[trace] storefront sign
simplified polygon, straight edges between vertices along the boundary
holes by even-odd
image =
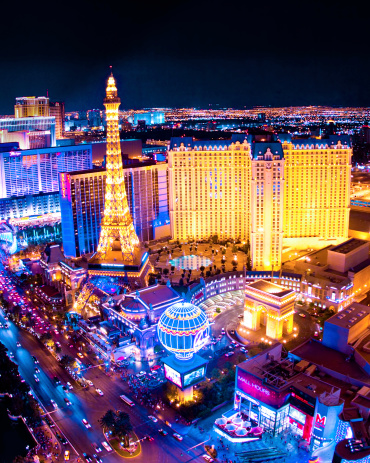
[[[275,408],[279,408],[285,403],[289,393],[285,392],[280,393],[276,392],[268,385],[263,383],[261,379],[257,378],[250,374],[239,368],[238,367],[237,373],[236,384],[236,388],[240,391],[267,405],[271,406]]]

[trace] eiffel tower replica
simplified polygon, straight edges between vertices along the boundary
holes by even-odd
[[[104,103],[106,110],[107,134],[106,163],[106,184],[104,209],[98,246],[96,252],[88,262],[88,272],[89,278],[81,292],[76,305],[77,312],[82,309],[96,288],[102,289],[102,279],[106,278],[110,281],[115,280],[117,284],[130,289],[136,289],[147,285],[148,274],[151,269],[148,254],[140,244],[134,227],[127,200],[122,163],[119,132],[119,115],[118,110],[121,102],[117,94],[116,83],[112,72],[107,81],[106,96]]]

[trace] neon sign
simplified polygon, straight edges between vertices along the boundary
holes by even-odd
[[[71,200],[70,181],[69,183],[70,177],[70,175],[65,173],[61,173],[60,176],[61,190],[61,194],[62,198],[69,200]]]
[[[247,385],[250,387],[254,388],[258,391],[268,396],[270,396],[270,391],[267,389],[255,383],[253,383],[247,379],[242,377],[238,375],[238,381]]]
[[[321,416],[320,413],[317,413],[315,421],[315,426],[321,427],[325,427],[326,421],[326,416]]]

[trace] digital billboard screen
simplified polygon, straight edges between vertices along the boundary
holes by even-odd
[[[289,412],[289,416],[294,420],[304,425],[306,420],[306,415],[297,409],[291,406],[290,407]]]
[[[166,379],[167,379],[179,387],[182,387],[181,381],[181,377],[180,373],[175,370],[167,365],[165,363],[164,365],[164,370]]]
[[[203,365],[202,367],[184,375],[183,382],[183,386],[186,387],[198,382],[199,382],[204,378],[205,374],[205,368]]]

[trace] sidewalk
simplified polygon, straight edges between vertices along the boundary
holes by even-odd
[[[62,447],[60,443],[55,436],[51,429],[46,425],[42,425],[34,430],[35,436],[39,444],[39,448],[37,452],[37,455],[40,461],[44,461],[45,463],[60,462],[64,460]]]

